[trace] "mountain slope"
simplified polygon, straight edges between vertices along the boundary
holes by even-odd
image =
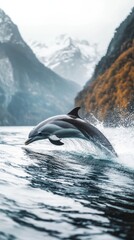
[[[43,44],[36,42],[31,42],[29,43],[31,47],[37,56],[40,60],[40,61],[53,70],[58,74],[59,74],[63,77],[66,77],[82,85],[87,81],[92,74],[95,66],[98,61],[100,57],[100,56],[97,49],[97,45],[95,44],[91,45],[88,41],[75,39],[65,34],[59,36],[56,40],[55,44],[52,45],[48,47],[44,44]]]
[[[71,81],[66,80],[62,78],[49,69],[39,62],[35,55],[29,47],[23,40],[19,32],[17,27],[11,20],[4,12],[5,11],[0,10],[0,100],[0,123],[3,125],[29,125],[34,124],[42,120],[46,117],[50,116],[54,114],[59,114],[68,111],[73,105],[73,99],[75,95],[79,90],[79,86]]]
[[[109,125],[116,126],[119,124],[125,125],[134,124],[134,8],[130,15],[122,23],[117,30],[108,48],[106,55],[101,60],[97,66],[91,80],[87,83],[84,89],[80,92],[76,98],[76,105],[81,105],[84,113],[92,114],[100,120]]]

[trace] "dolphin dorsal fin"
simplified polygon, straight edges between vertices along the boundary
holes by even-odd
[[[75,108],[68,113],[67,115],[69,115],[76,118],[80,118],[79,114],[78,116],[78,112],[80,108],[81,107],[77,107]]]

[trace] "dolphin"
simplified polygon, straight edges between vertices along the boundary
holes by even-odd
[[[49,140],[52,144],[59,145],[63,145],[62,138],[78,138],[93,142],[94,144],[106,153],[112,153],[113,156],[117,157],[117,154],[108,139],[95,127],[88,122],[84,120],[79,116],[78,112],[80,108],[81,107],[76,107],[66,115],[59,115],[51,117],[39,123],[29,134],[28,138],[25,143],[25,145],[27,145],[35,141],[45,139],[49,139]]]

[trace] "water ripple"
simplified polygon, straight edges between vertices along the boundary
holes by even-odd
[[[126,155],[126,150],[121,151],[122,147],[122,142],[117,138],[119,130],[122,136],[127,133],[132,141],[132,130],[117,129],[113,131],[113,129],[104,129],[105,135],[109,134],[119,153],[119,159],[108,159],[97,152],[93,146],[78,142],[77,144],[73,141],[67,141],[64,147],[58,148],[46,142],[37,143],[25,148],[23,144],[27,136],[30,128],[10,128],[1,128],[0,161],[1,166],[0,173],[0,240],[11,240],[48,239],[53,240],[57,239],[96,240],[105,240],[133,239],[134,219],[134,175],[132,162],[134,159],[132,148],[129,146],[128,156],[132,158],[126,161],[122,160],[122,154]],[[121,148],[119,150],[119,140]],[[116,134],[112,133],[116,130]],[[126,146],[127,149],[127,142],[125,142]]]

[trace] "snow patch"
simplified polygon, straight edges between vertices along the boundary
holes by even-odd
[[[48,46],[44,43],[40,43],[36,41],[29,42],[29,44],[32,49],[41,62],[46,66],[50,68],[58,74],[65,78],[72,80],[82,85],[84,85],[86,81],[90,79],[90,78],[93,73],[95,67],[100,58],[100,55],[98,51],[97,44],[91,44],[86,40],[81,40],[73,38],[68,35],[64,34],[61,35],[56,38],[54,45]]]

